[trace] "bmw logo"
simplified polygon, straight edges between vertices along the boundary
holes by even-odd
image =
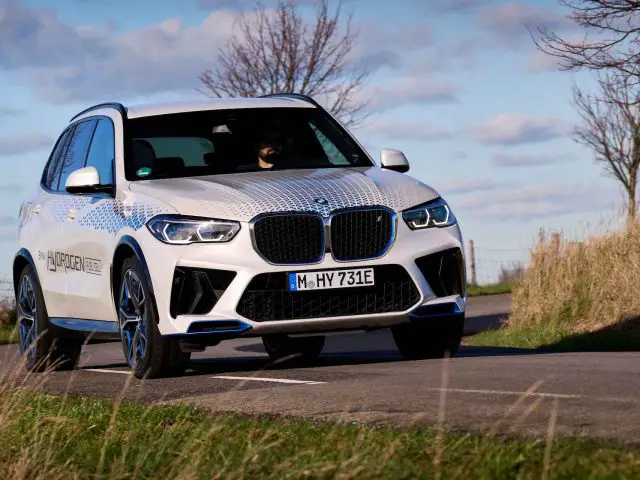
[[[321,205],[325,205],[329,202],[324,198],[317,198],[316,200],[315,198],[315,202]]]

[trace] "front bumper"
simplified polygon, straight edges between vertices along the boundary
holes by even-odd
[[[465,313],[465,303],[464,250],[459,227],[434,228],[417,231],[410,230],[403,221],[398,220],[395,243],[383,257],[366,261],[336,262],[327,254],[322,262],[311,265],[273,265],[266,262],[254,249],[247,223],[243,224],[239,233],[230,243],[220,244],[167,245],[158,241],[145,229],[141,229],[139,241],[146,256],[159,315],[159,329],[162,335],[196,336],[202,337],[207,326],[220,321],[219,328],[208,329],[207,333],[222,338],[240,336],[256,336],[275,333],[309,333],[369,329],[389,326],[409,321],[412,317],[425,319],[449,310],[436,307],[445,303],[455,313]],[[281,274],[309,270],[322,270],[369,267],[381,267],[391,265],[401,266],[407,273],[417,290],[416,301],[403,310],[378,313],[284,320],[256,321],[238,313],[238,307],[245,291],[254,277],[267,273]],[[211,270],[222,270],[234,273],[230,282],[211,309],[198,315],[177,314],[171,296],[176,268]],[[437,285],[430,285],[415,259],[451,249],[458,249],[461,255],[462,267],[461,291],[448,295]]]

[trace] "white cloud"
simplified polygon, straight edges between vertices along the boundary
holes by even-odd
[[[78,27],[64,23],[52,9],[23,5],[17,2],[0,3],[0,69],[18,73],[43,97],[54,103],[102,101],[177,91],[192,91],[201,86],[198,77],[205,70],[212,67],[218,51],[235,31],[240,13],[228,0],[201,0],[201,6],[219,9],[211,11],[200,24],[187,25],[179,18],[169,18],[159,23],[128,31],[119,31],[112,28]],[[354,25],[361,33],[352,55],[354,59],[366,61],[374,70],[381,67],[404,68],[415,51],[433,46],[434,36],[433,30],[420,22],[398,28],[390,24],[365,23]],[[450,98],[455,93],[440,85],[435,85],[420,97],[427,100]]]
[[[187,26],[178,18],[169,19],[157,24],[134,30],[119,33],[93,27],[73,27],[62,22],[52,10],[25,6],[15,2],[0,4],[0,67],[8,71],[20,71],[40,94],[54,102],[84,101],[162,92],[166,91],[194,89],[199,86],[198,75],[212,64],[218,47],[222,46],[233,30],[237,14],[224,10],[212,12],[199,25]]]
[[[501,189],[509,186],[513,186],[513,183],[509,183],[492,179],[473,178],[475,179],[459,179],[443,182],[437,187],[444,195],[453,195],[468,194],[474,192],[492,191],[495,189]]]
[[[537,50],[534,54],[530,56],[526,63],[525,68],[526,72],[530,73],[534,73],[558,71],[560,65],[559,59],[553,56],[544,53],[544,52]]]
[[[511,167],[534,166],[549,165],[573,162],[578,159],[577,155],[560,153],[556,154],[544,154],[536,155],[523,153],[521,154],[497,153],[492,156],[492,162],[495,166],[502,167]]]
[[[499,220],[527,220],[534,218],[546,217],[592,211],[600,211],[610,207],[616,200],[616,193],[611,185],[607,187],[593,184],[558,182],[554,182],[541,185],[525,187],[519,186],[498,191],[493,190],[477,191],[468,195],[456,198],[456,208],[469,211],[488,219]]]
[[[436,103],[457,103],[461,90],[458,86],[438,80],[434,79],[411,77],[406,77],[382,86],[366,87],[361,94],[364,98],[370,99],[369,107],[373,110],[379,112],[388,110],[410,104],[413,105],[422,105]]]
[[[33,151],[52,148],[54,141],[51,137],[40,133],[29,133],[19,135],[0,137],[0,156],[5,155],[17,155]]]
[[[512,114],[505,113],[495,115],[481,124],[470,127],[469,132],[472,137],[480,143],[502,145],[508,146],[521,144],[547,141],[557,137],[568,135],[573,129],[572,125],[554,118],[530,116],[519,114]]]
[[[420,141],[428,141],[437,140],[450,137],[454,133],[432,125],[414,122],[408,123],[385,120],[383,121],[376,121],[364,126],[360,130],[361,133],[367,135],[374,135],[376,138],[383,137],[390,139],[415,140]]]
[[[521,41],[530,42],[530,36],[529,29],[545,28],[554,31],[571,28],[572,24],[561,12],[549,9],[516,2],[510,2],[491,6],[479,12],[476,20],[478,25],[487,31],[491,37],[502,42],[509,42],[504,46],[514,46],[514,41]]]

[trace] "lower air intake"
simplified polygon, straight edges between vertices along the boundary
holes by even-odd
[[[466,281],[466,275],[462,251],[458,248],[452,248],[446,250],[425,256],[416,259],[416,264],[421,271],[432,290],[437,297],[442,297],[454,295],[460,295],[464,292]]]
[[[383,265],[374,267],[375,286],[309,291],[298,291],[292,292],[288,290],[287,272],[260,274],[253,278],[239,301],[237,312],[244,317],[257,322],[302,319],[397,312],[408,310],[420,300],[420,293],[406,270],[398,265]]]
[[[182,267],[177,267],[174,273],[170,304],[170,313],[173,318],[183,314],[196,315],[206,314],[210,312],[236,275],[236,272],[223,270],[201,269]]]

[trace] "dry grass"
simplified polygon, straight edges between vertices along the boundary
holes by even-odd
[[[513,292],[510,325],[519,328],[539,327],[567,329],[577,333],[596,330],[634,318],[640,314],[640,298],[638,294],[640,277],[640,225],[636,224],[621,231],[588,238],[585,242],[566,242],[559,238],[543,236],[533,250],[530,266],[526,274]]]

